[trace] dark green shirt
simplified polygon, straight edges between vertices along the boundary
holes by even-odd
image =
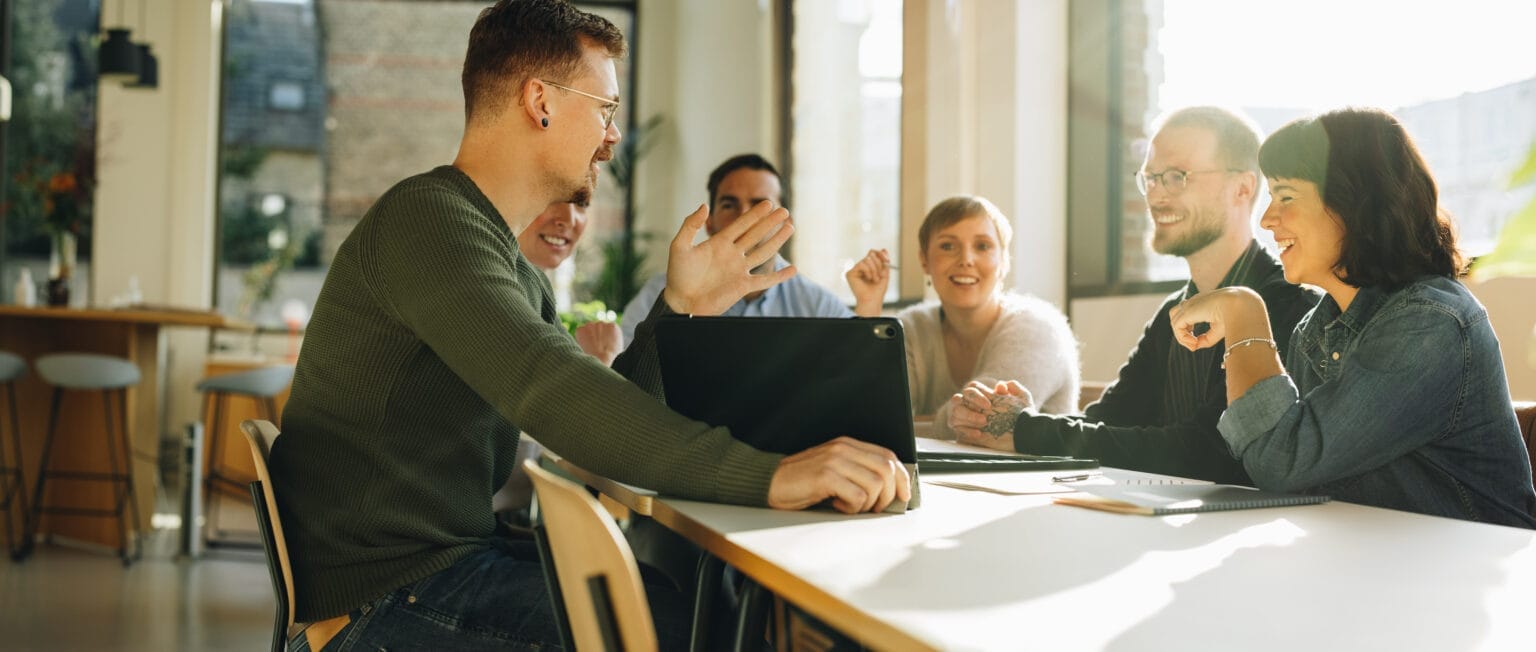
[[[382,196],[337,251],[309,324],[278,440],[271,455],[272,474],[294,571],[297,619],[309,622],[339,615],[440,570],[486,545],[495,525],[490,498],[510,474],[521,428],[561,455],[597,473],[681,497],[763,506],[779,456],[763,453],[731,439],[728,432],[686,419],[668,410],[642,387],[657,390],[659,381],[652,328],[642,325],[635,342],[611,370],[583,353],[559,324],[548,280],[521,255],[509,227],[471,178],[448,166],[402,181]]]

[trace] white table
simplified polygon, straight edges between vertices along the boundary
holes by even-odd
[[[748,574],[765,588],[875,649],[1208,650],[1394,649],[1403,650],[1536,649],[1536,532],[1339,503],[1158,518],[1115,514],[1053,504],[1049,495],[1006,496],[925,484],[922,508],[904,514],[847,516],[829,512],[786,512],[648,496],[651,516]],[[1110,478],[1146,476],[1107,468]]]

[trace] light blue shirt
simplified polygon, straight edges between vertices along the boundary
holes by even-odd
[[[831,292],[798,274],[768,289],[761,297],[750,301],[744,299],[732,305],[721,315],[733,317],[853,317],[855,313]],[[665,288],[666,277],[664,273],[651,278],[625,307],[621,326],[626,347],[632,341],[639,322],[643,320]],[[774,269],[781,269],[789,264],[780,257]]]

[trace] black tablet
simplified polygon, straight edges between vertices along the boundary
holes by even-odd
[[[807,318],[695,317],[671,315],[660,318],[654,329],[666,404],[684,416],[713,425],[728,427],[735,438],[763,451],[793,454],[843,435],[887,447],[910,468],[915,486],[917,461],[901,322],[892,318]]]

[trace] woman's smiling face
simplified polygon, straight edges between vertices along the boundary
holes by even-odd
[[[1006,255],[1001,246],[997,230],[991,219],[985,214],[976,214],[962,219],[940,230],[933,235],[922,257],[923,269],[930,274],[936,292],[944,306],[958,308],[971,308],[980,306],[995,296],[1001,274],[1006,271]]]
[[[1294,284],[1305,284],[1326,288],[1340,283],[1338,266],[1341,259],[1345,232],[1342,222],[1324,203],[1315,183],[1301,179],[1269,177],[1270,199],[1259,224],[1272,232],[1280,248],[1280,256],[1286,280]]]
[[[572,255],[587,225],[586,208],[572,202],[557,202],[550,205],[517,236],[519,248],[532,264],[543,269],[554,269]]]

